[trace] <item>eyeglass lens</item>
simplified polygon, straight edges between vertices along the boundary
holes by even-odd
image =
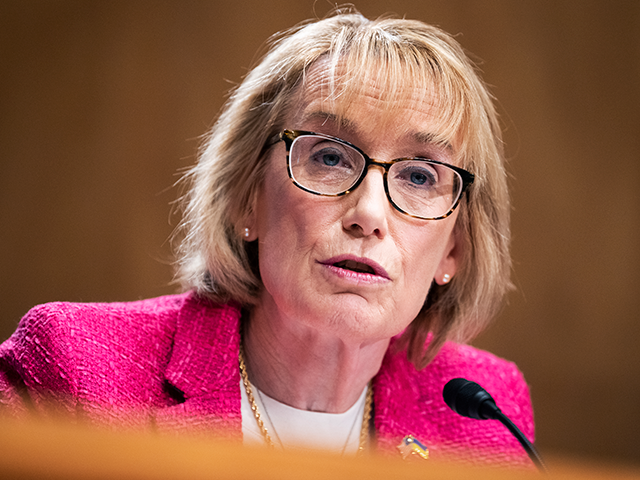
[[[360,179],[366,166],[366,159],[359,151],[347,145],[325,137],[313,135],[303,135],[295,139],[290,148],[289,159],[291,176],[298,185],[317,194],[330,195],[340,195],[352,188]],[[386,181],[390,200],[401,210],[408,214],[424,218],[435,218],[446,214],[456,203],[460,195],[462,187],[462,180],[459,174],[446,166],[420,159],[405,159],[393,162],[388,169]]]

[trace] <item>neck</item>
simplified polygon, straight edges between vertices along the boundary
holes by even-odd
[[[355,404],[367,384],[378,371],[389,343],[389,339],[367,342],[343,338],[317,330],[301,323],[277,317],[267,317],[263,308],[257,307],[251,312],[250,320],[245,319],[243,339],[248,373],[251,383],[272,398],[298,409],[331,413],[343,413]]]

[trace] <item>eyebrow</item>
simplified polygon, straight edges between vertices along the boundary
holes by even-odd
[[[413,138],[420,143],[425,144],[438,145],[444,148],[449,151],[453,151],[453,148],[450,142],[446,141],[437,141],[437,135],[432,133],[424,132],[416,132],[412,134]]]
[[[357,131],[358,129],[355,123],[347,118],[339,116],[336,114],[331,113],[320,110],[316,110],[304,115],[303,120],[304,121],[322,120],[323,124],[328,121],[336,125],[340,128],[344,128],[351,131]]]
[[[338,126],[352,132],[357,132],[358,128],[356,123],[347,118],[338,116],[338,115],[320,110],[317,110],[304,115],[303,121],[323,120],[323,123],[328,121]],[[437,135],[429,132],[422,132],[418,131],[411,134],[411,136],[417,143],[428,145],[439,145],[450,151],[454,150],[449,142],[436,141]]]

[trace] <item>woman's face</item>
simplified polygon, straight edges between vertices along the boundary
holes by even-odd
[[[305,192],[293,184],[286,171],[286,146],[280,141],[268,152],[268,167],[255,209],[250,239],[258,238],[260,271],[264,286],[258,310],[276,321],[288,323],[295,328],[305,326],[350,341],[364,343],[387,339],[403,331],[420,311],[433,279],[440,283],[444,274],[454,275],[459,254],[453,231],[457,212],[442,220],[432,221],[411,218],[394,209],[385,195],[382,168],[373,166],[357,189],[341,197],[322,197]],[[355,144],[374,159],[387,160],[403,157],[425,157],[450,163],[453,155],[449,148],[435,145],[429,142],[435,132],[437,115],[424,88],[407,89],[404,101],[398,102],[393,118],[382,118],[382,101],[374,84],[355,98],[339,124],[331,103],[325,100],[326,82],[323,63],[317,63],[309,72],[301,92],[301,103],[286,117],[285,128],[312,131],[336,136]]]

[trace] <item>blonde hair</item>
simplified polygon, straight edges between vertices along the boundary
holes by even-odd
[[[423,368],[447,340],[468,341],[480,332],[497,312],[510,286],[509,219],[510,207],[500,128],[490,93],[461,47],[450,35],[435,27],[413,20],[385,18],[370,20],[352,10],[338,11],[328,18],[296,27],[274,41],[266,55],[233,92],[202,148],[197,165],[186,175],[191,187],[184,200],[184,214],[180,229],[183,236],[178,252],[177,277],[183,287],[220,302],[235,301],[247,307],[255,303],[262,284],[257,265],[257,246],[244,241],[242,234],[264,176],[266,142],[285,127],[282,122],[292,105],[310,67],[320,59],[329,62],[330,98],[344,112],[353,97],[368,85],[383,83],[386,113],[393,115],[394,100],[406,86],[421,86],[433,99],[440,122],[436,141],[455,145],[456,163],[476,174],[476,179],[459,207],[455,230],[462,254],[457,273],[449,284],[441,286],[433,283],[422,310],[403,335],[401,345],[417,368]]]

